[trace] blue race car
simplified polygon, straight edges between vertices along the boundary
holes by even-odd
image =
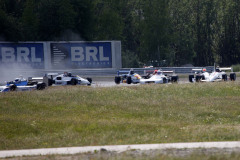
[[[6,82],[8,83],[4,86],[0,86],[0,92],[16,91],[20,91],[35,90],[41,90],[45,89],[46,85],[45,83],[41,82],[34,81],[30,80],[27,80],[21,77],[20,78],[16,78],[14,81]]]

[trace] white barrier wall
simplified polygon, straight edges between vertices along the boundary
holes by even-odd
[[[28,68],[37,69],[71,69],[94,68],[111,68],[118,69],[122,67],[121,58],[121,41],[105,41],[89,42],[73,41],[71,42],[21,42],[17,43],[7,42],[0,42],[0,67],[11,67],[16,66],[20,69]]]

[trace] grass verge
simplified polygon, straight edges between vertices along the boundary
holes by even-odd
[[[96,88],[81,86],[73,86],[51,87],[42,91],[16,92],[0,94],[0,150],[15,149],[61,147],[99,145],[161,143],[182,142],[217,141],[235,141],[240,140],[240,87],[239,82],[220,82],[218,83],[178,84],[154,85],[139,85],[126,87]]]

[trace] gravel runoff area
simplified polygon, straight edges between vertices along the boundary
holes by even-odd
[[[40,156],[53,155],[74,155],[87,153],[89,154],[103,152],[113,154],[118,154],[124,152],[131,152],[134,154],[140,154],[142,153],[147,154],[151,154],[157,152],[163,154],[172,154],[176,156],[184,156],[192,153],[197,151],[198,152],[208,153],[212,152],[219,153],[227,152],[230,153],[235,152],[240,153],[240,141],[233,141],[231,142],[204,142],[182,143],[176,143],[154,144],[150,144],[128,145],[118,145],[96,146],[75,147],[57,148],[48,148],[36,149],[14,150],[4,150],[0,151],[0,158],[4,158],[11,157],[15,158],[25,156],[23,157],[32,156],[37,156],[42,155]]]

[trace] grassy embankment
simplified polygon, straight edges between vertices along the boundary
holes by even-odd
[[[240,140],[240,87],[239,82],[220,82],[218,83],[179,84],[132,86],[127,87],[97,88],[78,86],[51,87],[42,91],[38,91],[7,93],[0,94],[0,150],[51,147],[83,146],[96,145],[131,144],[156,143],[187,142],[212,141],[231,141]]]

